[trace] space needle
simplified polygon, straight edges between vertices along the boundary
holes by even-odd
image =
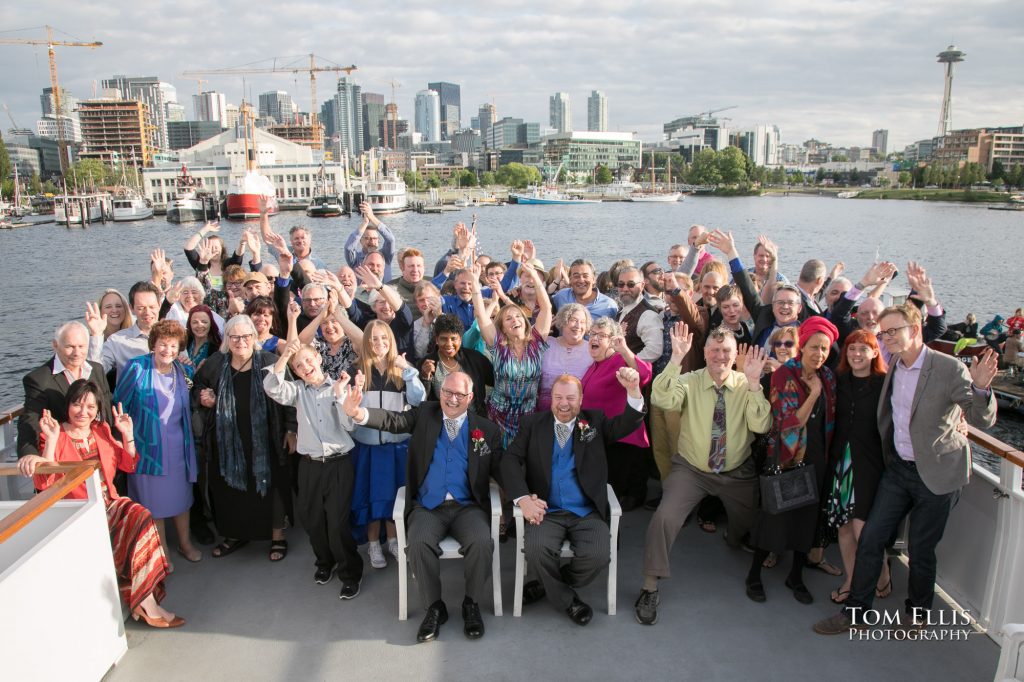
[[[949,45],[947,49],[937,55],[937,61],[945,65],[945,84],[937,136],[942,137],[947,134],[951,126],[951,92],[953,77],[953,65],[964,60],[965,53],[956,49],[955,45]]]

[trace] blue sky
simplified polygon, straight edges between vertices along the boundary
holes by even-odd
[[[866,0],[839,2],[735,1],[731,2],[521,1],[346,3],[314,1],[276,3],[268,10],[253,2],[181,0],[158,5],[120,0],[44,1],[0,8],[1,37],[41,37],[48,22],[71,39],[103,41],[100,49],[58,48],[60,81],[79,98],[90,97],[94,84],[114,74],[155,75],[175,85],[189,117],[196,83],[180,78],[183,70],[233,67],[312,52],[336,63],[359,65],[354,77],[364,90],[390,95],[390,80],[402,83],[396,94],[401,116],[411,119],[413,95],[430,81],[443,80],[461,84],[464,124],[483,102],[495,102],[499,116],[510,115],[547,124],[549,95],[556,91],[570,92],[574,127],[586,129],[586,99],[593,88],[607,94],[610,130],[637,131],[644,140],[659,139],[663,123],[679,116],[730,105],[730,128],[771,122],[781,128],[783,142],[798,143],[813,137],[840,145],[869,145],[874,128],[888,128],[891,149],[936,134],[942,90],[942,69],[934,57],[951,42],[968,54],[955,73],[953,127],[1024,124],[1024,73],[1018,63],[1024,51],[1024,27],[1018,3],[1003,1],[908,0],[900,3]],[[49,82],[45,47],[0,45],[3,76],[0,96],[21,126],[32,127],[40,114],[38,95]],[[247,78],[245,91],[287,90],[306,109],[309,101],[308,77],[280,74]],[[236,103],[244,96],[241,77],[212,77],[209,85]],[[326,73],[318,82],[322,100],[334,85]]]

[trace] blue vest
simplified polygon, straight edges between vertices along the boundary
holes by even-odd
[[[461,505],[470,505],[473,501],[468,479],[469,420],[467,415],[455,440],[450,440],[446,429],[442,426],[435,448],[433,457],[419,492],[419,503],[427,509],[434,509],[444,502],[448,492]]]
[[[573,440],[571,436],[564,446],[559,446],[557,438],[553,439],[551,487],[548,503],[548,511],[567,511],[581,517],[588,515],[594,511],[580,487],[575,469],[575,464],[572,452]]]

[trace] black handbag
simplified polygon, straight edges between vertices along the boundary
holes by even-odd
[[[778,514],[817,503],[819,498],[814,466],[812,462],[784,470],[759,475],[762,511],[769,514]]]

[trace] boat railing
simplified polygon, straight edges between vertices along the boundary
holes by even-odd
[[[91,476],[98,466],[96,461],[80,462],[41,464],[35,469],[38,474],[60,474],[64,476],[45,490],[31,497],[12,512],[0,519],[0,545],[12,538],[16,533],[45,512],[57,502],[63,499]],[[17,464],[0,465],[0,477],[12,477],[21,475]]]

